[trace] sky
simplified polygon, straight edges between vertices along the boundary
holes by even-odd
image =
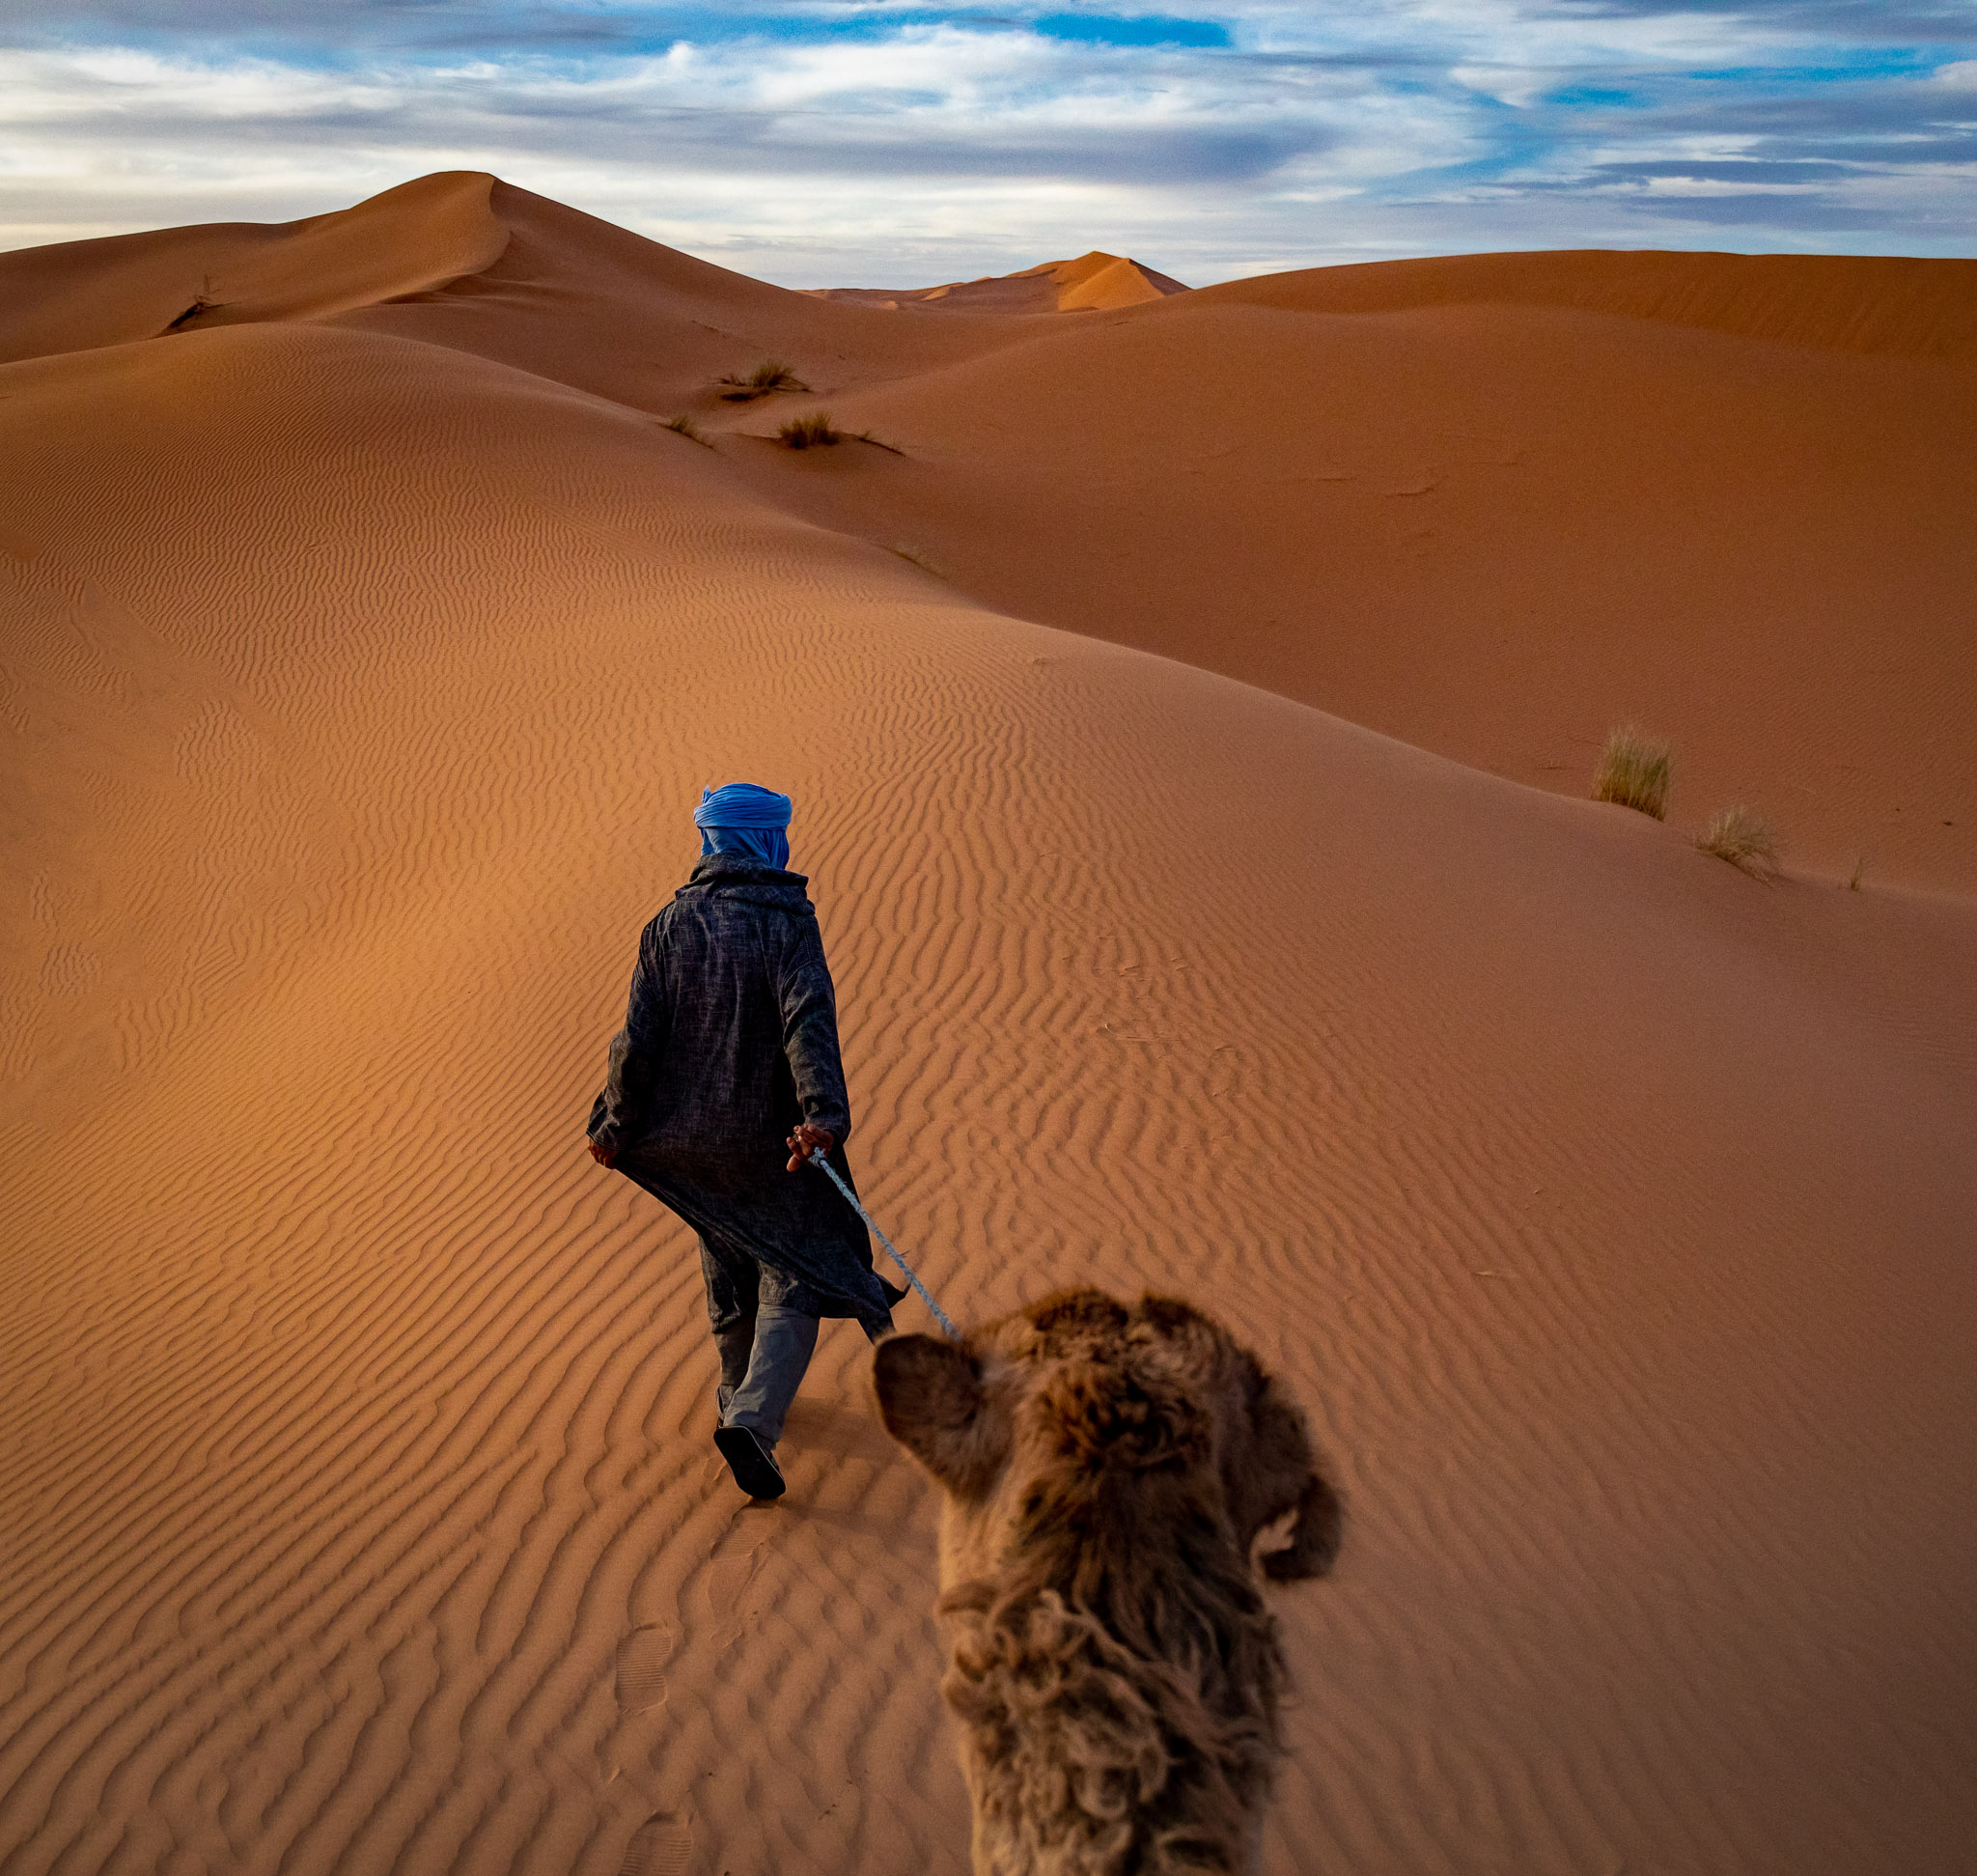
[[[725,266],[786,285],[921,286],[1000,272],[1098,248],[1129,254],[1192,285],[1283,268],[1427,254],[1581,246],[1977,256],[1977,0],[1346,0],[1323,7],[1242,0],[1153,13],[1062,1],[972,7],[816,0],[667,6],[607,0],[0,0],[0,248],[212,220],[285,220],[326,211],[435,169],[482,169]]]

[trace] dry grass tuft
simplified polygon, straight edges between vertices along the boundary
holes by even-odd
[[[1699,849],[1732,864],[1755,879],[1768,881],[1777,878],[1781,871],[1775,835],[1769,825],[1744,805],[1737,805],[1718,813],[1704,832],[1696,837]]]
[[[714,446],[693,418],[688,413],[679,413],[665,422],[663,428],[698,444],[710,449]]]
[[[1665,820],[1672,753],[1668,744],[1649,738],[1631,724],[1610,731],[1594,781],[1592,798],[1635,809],[1658,820]]]
[[[202,287],[190,305],[170,322],[164,329],[166,334],[181,331],[204,314],[219,309],[224,303],[213,298],[211,292],[212,284],[210,274],[202,278]]]
[[[833,446],[845,439],[846,434],[833,428],[829,411],[819,410],[787,421],[780,426],[777,434],[779,441],[789,448],[799,450],[815,446]]]
[[[806,393],[810,389],[784,361],[772,358],[764,360],[747,377],[726,376],[717,380],[722,398],[728,401],[749,401],[777,393]]]

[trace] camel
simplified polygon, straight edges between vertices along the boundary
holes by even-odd
[[[1280,1739],[1278,1710],[1286,1667],[1257,1575],[1281,1582],[1324,1574],[1338,1551],[1343,1515],[1295,1404],[1221,1326],[1183,1302],[1150,1295],[1130,1307],[1095,1289],[1059,1294],[950,1341],[918,1334],[889,1336],[875,1351],[874,1382],[885,1425],[943,1487],[938,1603],[953,1652],[941,1692],[957,1719],[972,1805],[975,1876],[1192,1876],[1253,1871]],[[1259,1534],[1289,1517],[1289,1542],[1256,1556]]]

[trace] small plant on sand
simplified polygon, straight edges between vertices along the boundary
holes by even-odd
[[[783,422],[777,433],[778,440],[791,449],[800,450],[816,446],[833,446],[846,439],[846,434],[833,428],[829,411],[819,410]]]
[[[1771,826],[1748,808],[1739,804],[1717,814],[1704,832],[1697,836],[1697,846],[1704,852],[1723,859],[1753,878],[1768,881],[1776,878],[1780,871],[1776,839]]]
[[[728,375],[717,380],[722,398],[728,401],[750,401],[777,393],[805,393],[810,389],[783,360],[771,358],[763,360],[747,377]]]
[[[1665,819],[1672,752],[1667,744],[1648,738],[1632,724],[1611,730],[1594,779],[1593,798],[1633,808],[1658,820]]]
[[[690,414],[680,413],[667,420],[662,427],[691,441],[711,449],[713,445]]]
[[[202,277],[202,287],[190,305],[171,321],[164,329],[166,333],[181,331],[205,313],[215,310],[222,304],[211,296],[211,275]]]

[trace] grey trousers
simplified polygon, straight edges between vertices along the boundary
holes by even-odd
[[[764,1304],[751,1316],[714,1332],[722,1372],[717,1397],[721,1424],[748,1427],[767,1446],[773,1447],[781,1438],[785,1417],[811,1361],[820,1330],[820,1318],[784,1305]]]
[[[721,1424],[748,1427],[767,1446],[773,1447],[781,1438],[784,1422],[813,1356],[821,1328],[818,1317],[785,1305],[765,1303],[750,1317],[714,1331],[722,1370],[717,1399]],[[877,1342],[886,1330],[860,1323],[870,1340]]]

